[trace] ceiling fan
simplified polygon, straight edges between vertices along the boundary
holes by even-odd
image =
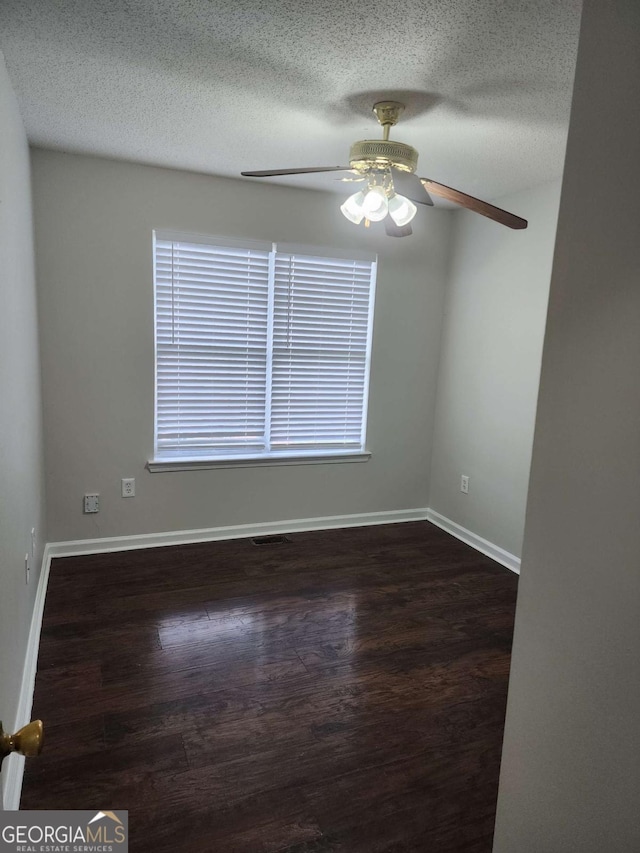
[[[480,214],[513,229],[524,229],[528,224],[526,220],[493,205],[433,180],[415,175],[419,153],[410,145],[389,139],[390,128],[396,124],[404,108],[402,103],[395,101],[380,101],[372,107],[383,130],[382,140],[363,140],[355,142],[351,147],[348,166],[330,166],[241,172],[242,177],[267,177],[324,172],[349,172],[356,177],[341,179],[347,181],[362,181],[365,188],[350,196],[341,207],[344,216],[356,225],[364,220],[366,226],[373,221],[383,221],[388,236],[403,237],[412,234],[410,223],[417,211],[416,204],[433,206],[432,194]]]

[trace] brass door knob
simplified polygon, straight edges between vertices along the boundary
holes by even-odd
[[[34,757],[40,754],[43,745],[44,737],[44,730],[42,721],[38,720],[30,722],[13,735],[5,733],[0,722],[0,764],[8,754],[16,752],[27,757]]]

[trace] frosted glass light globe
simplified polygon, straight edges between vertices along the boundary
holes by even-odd
[[[380,221],[385,218],[388,212],[388,201],[384,188],[377,186],[373,186],[366,194],[363,201],[363,212],[365,217],[371,221]]]
[[[363,202],[365,197],[364,192],[360,191],[348,197],[346,201],[341,205],[340,210],[347,219],[357,225],[361,222],[364,217],[363,206]]]
[[[415,217],[417,210],[416,205],[408,199],[401,195],[395,194],[388,200],[388,211],[395,224],[399,226],[403,226],[409,223]]]

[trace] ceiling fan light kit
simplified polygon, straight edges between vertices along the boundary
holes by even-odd
[[[348,220],[357,225],[361,223],[363,219],[370,222],[383,220],[388,213],[397,226],[404,226],[409,224],[416,214],[417,208],[410,200],[393,192],[387,199],[387,192],[382,186],[374,186],[366,192],[360,191],[352,195],[341,205],[340,210]]]
[[[410,223],[417,213],[416,204],[434,206],[428,191],[436,195],[514,229],[524,229],[528,224],[526,220],[488,203],[430,179],[417,177],[418,152],[410,145],[389,139],[390,130],[397,122],[405,106],[397,101],[382,101],[375,104],[373,109],[383,130],[383,139],[357,141],[351,147],[348,167],[344,166],[288,169],[240,173],[248,177],[270,177],[284,175],[336,171],[355,173],[358,179],[367,181],[366,189],[353,194],[339,208],[350,222],[357,225],[363,221],[366,227],[372,222],[385,220],[385,233],[396,238],[412,234]]]

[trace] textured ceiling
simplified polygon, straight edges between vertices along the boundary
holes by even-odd
[[[32,144],[235,177],[243,169],[345,164],[351,142],[381,133],[370,106],[383,97],[400,96],[408,108],[392,136],[420,150],[419,173],[488,199],[556,177],[562,170],[581,7],[581,0],[406,0],[397,4],[366,0],[315,0],[314,4],[295,0],[195,0],[0,0],[0,41]],[[279,179],[283,184],[345,189],[331,177]]]

